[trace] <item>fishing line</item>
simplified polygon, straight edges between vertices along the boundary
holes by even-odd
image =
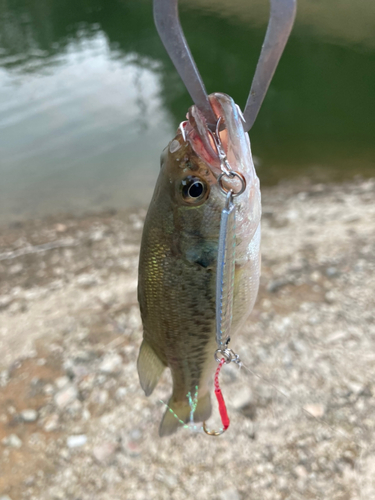
[[[288,401],[295,407],[303,411],[307,415],[315,420],[315,421],[323,424],[333,432],[333,433],[338,434],[347,439],[348,436],[346,435],[338,429],[332,426],[328,422],[321,418],[317,417],[305,408],[298,405],[294,403],[293,399],[276,386],[270,381],[258,374],[253,370],[249,368],[241,362],[241,368],[246,371],[247,371],[252,375],[262,382],[269,385],[271,387],[279,394],[285,398]],[[362,446],[357,443],[359,448],[364,449]]]
[[[195,387],[196,391],[193,399],[190,392],[186,395],[191,409],[189,423],[184,422],[178,416],[163,400],[159,400],[172,414],[178,420],[182,427],[196,433],[204,432],[209,435],[214,436],[218,436],[222,434],[228,429],[230,422],[226,406],[219,383],[219,375],[223,366],[233,361],[238,365],[239,370],[247,372],[261,382],[271,387],[281,396],[291,403],[292,406],[300,411],[302,410],[305,414],[316,422],[322,424],[327,428],[335,435],[348,440],[348,436],[339,429],[334,427],[324,419],[317,417],[307,409],[295,403],[291,397],[286,394],[271,381],[247,366],[241,361],[238,355],[234,358],[228,359],[224,357],[218,360],[217,354],[215,352],[215,359],[220,362],[215,372],[214,381],[215,394],[218,402],[219,411],[223,426],[217,431],[208,429],[205,422],[200,426],[194,425],[194,414],[198,400],[198,386]],[[360,444],[354,439],[349,439],[361,450],[361,454],[370,450],[370,447],[365,447]]]
[[[188,392],[187,396],[190,408],[191,409],[190,414],[190,424],[193,424],[194,422],[194,414],[197,406],[198,400],[198,386],[195,387],[196,391],[194,396],[194,400],[192,397],[190,391]]]
[[[183,427],[184,428],[189,428],[191,427],[182,420],[179,417],[172,409],[169,405],[162,400],[161,399],[159,400],[166,408],[178,421]]]
[[[289,402],[291,403],[291,406],[303,411],[307,416],[311,418],[316,422],[321,424],[330,430],[333,436],[340,437],[352,442],[360,451],[362,458],[363,452],[370,452],[370,445],[366,447],[361,445],[356,439],[352,439],[338,428],[334,427],[321,417],[317,417],[307,409],[295,403],[291,397],[286,394],[280,389],[271,381],[265,377],[260,375],[252,369],[240,362],[238,367],[246,371],[253,376],[263,383],[268,385],[274,389],[275,391]]]

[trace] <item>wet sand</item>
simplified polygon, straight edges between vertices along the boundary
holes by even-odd
[[[287,500],[303,499],[374,500],[375,494],[375,180],[323,185],[300,181],[263,190],[261,287],[256,306],[242,333],[232,340],[232,348],[241,355],[245,367],[225,366],[221,379],[231,421],[230,429],[218,439],[182,428],[175,437],[159,439],[157,429],[171,388],[169,373],[165,374],[152,397],[146,398],[140,388],[136,370],[136,360],[142,332],[136,297],[138,253],[145,210],[103,213],[81,217],[64,216],[2,227],[0,238],[0,500],[56,500],[61,499],[100,500],[141,499]],[[214,414],[210,426],[220,425]]]

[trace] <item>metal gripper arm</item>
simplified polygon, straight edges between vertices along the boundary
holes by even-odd
[[[210,104],[205,87],[186,41],[179,21],[178,10],[178,0],[154,0],[154,19],[160,37],[170,57],[182,79],[193,101],[206,118],[208,126],[214,130],[216,119]],[[254,123],[271,81],[291,31],[296,13],[296,0],[270,0],[271,5],[270,16],[265,39],[252,83],[249,95],[243,114],[245,120],[244,125],[245,131],[249,131]]]

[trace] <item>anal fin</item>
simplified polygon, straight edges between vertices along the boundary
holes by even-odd
[[[146,396],[149,396],[153,391],[157,383],[165,368],[165,366],[155,352],[148,342],[144,339],[141,346],[137,362],[137,368],[141,386],[144,391]]]

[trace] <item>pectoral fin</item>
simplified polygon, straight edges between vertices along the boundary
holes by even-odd
[[[137,367],[141,386],[144,391],[146,396],[149,396],[153,391],[161,375],[165,368],[165,366],[147,341],[143,340],[140,350],[137,363]]]
[[[204,268],[214,268],[216,264],[217,252],[217,245],[215,242],[214,246],[211,241],[203,243],[201,242],[198,244],[193,244],[189,241],[189,246],[185,249],[184,254],[185,258],[190,262],[198,265]]]

